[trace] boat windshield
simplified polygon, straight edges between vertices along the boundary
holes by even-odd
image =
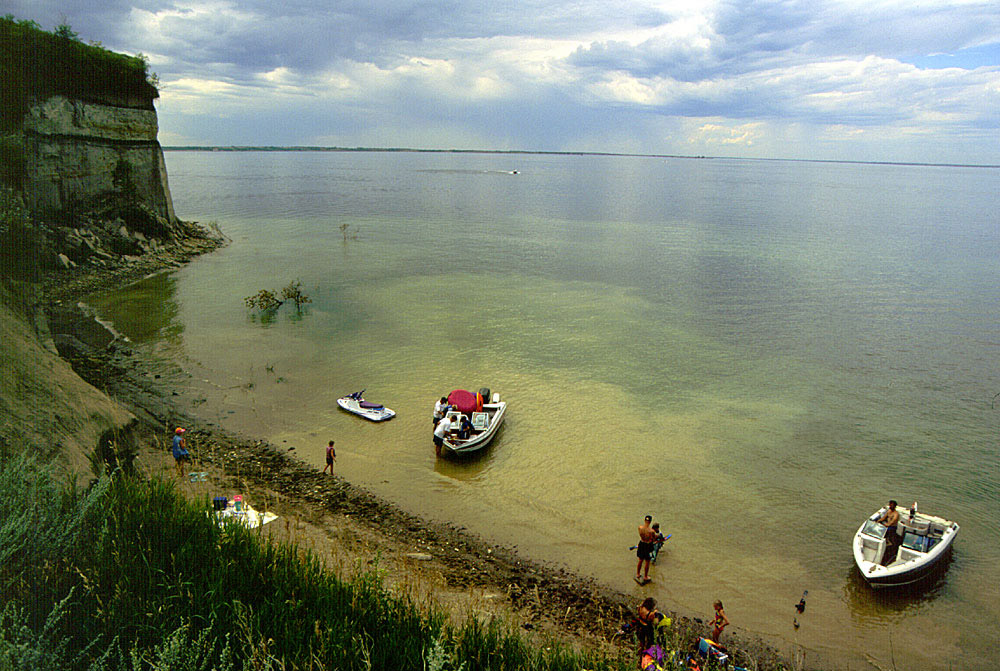
[[[916,534],[907,532],[905,533],[902,545],[906,548],[921,552],[926,552],[928,548],[928,538],[925,536],[920,536]]]
[[[863,528],[862,533],[877,539],[884,539],[886,532],[886,527],[878,523],[871,520],[867,520]]]

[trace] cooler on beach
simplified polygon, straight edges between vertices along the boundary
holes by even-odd
[[[725,664],[728,659],[728,655],[713,641],[703,638],[699,638],[698,653],[707,659],[716,661],[720,664]]]

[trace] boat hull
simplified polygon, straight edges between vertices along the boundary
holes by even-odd
[[[489,413],[489,427],[484,431],[474,434],[469,440],[460,440],[452,436],[444,439],[442,445],[442,453],[458,456],[471,454],[479,451],[489,445],[499,431],[504,421],[507,406],[506,402],[500,401],[494,403],[483,404],[483,411]]]

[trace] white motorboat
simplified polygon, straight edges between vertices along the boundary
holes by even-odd
[[[487,446],[496,435],[502,424],[506,413],[507,403],[501,400],[499,393],[490,393],[489,388],[483,388],[476,394],[463,390],[453,390],[447,399],[450,407],[445,417],[451,420],[451,431],[444,437],[441,452],[459,455],[473,453]],[[462,430],[463,419],[467,419],[466,428]]]
[[[960,527],[957,523],[938,517],[917,512],[900,511],[900,519],[897,526],[897,538],[890,539],[886,537],[887,527],[877,522],[887,509],[883,508],[864,521],[854,537],[853,550],[856,565],[867,582],[874,588],[883,588],[904,585],[918,581],[930,574],[949,550]]]
[[[356,392],[340,398],[336,401],[342,409],[375,422],[387,420],[395,416],[395,412],[381,404],[365,401],[363,397],[364,389],[360,392]]]

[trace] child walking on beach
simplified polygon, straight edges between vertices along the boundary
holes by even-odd
[[[172,454],[175,460],[176,469],[179,477],[183,479],[185,475],[185,464],[191,462],[190,454],[186,448],[185,429],[181,427],[176,427],[172,442]]]
[[[334,447],[335,440],[330,440],[326,449],[326,465],[323,470],[325,474],[328,468],[331,475],[333,472],[333,465],[336,460],[336,455]]]

